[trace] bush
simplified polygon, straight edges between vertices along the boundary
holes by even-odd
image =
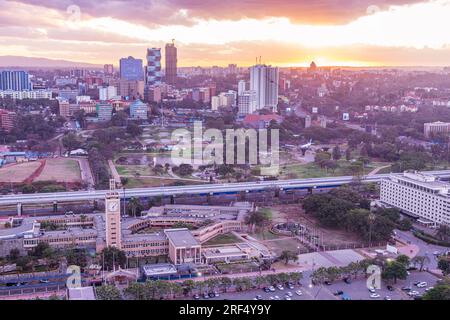
[[[441,246],[450,247],[450,242],[439,240],[433,237],[433,236],[421,231],[416,230],[413,234],[418,238],[430,244],[438,245]]]

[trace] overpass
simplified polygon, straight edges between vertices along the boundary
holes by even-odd
[[[181,195],[206,195],[258,191],[272,189],[288,190],[297,189],[328,188],[337,187],[350,183],[355,180],[353,176],[342,176],[338,177],[282,180],[268,181],[221,184],[213,184],[182,186],[121,189],[118,191],[122,199],[126,199],[134,197],[151,197]],[[0,206],[5,206],[31,204],[39,204],[78,201],[87,201],[100,200],[104,199],[109,190],[90,190],[86,191],[66,192],[49,193],[21,194],[0,196]],[[377,183],[390,174],[378,174],[376,175],[363,177],[362,182],[368,183],[370,182]],[[438,171],[431,171],[425,172],[445,179],[450,177],[450,170],[442,170]]]

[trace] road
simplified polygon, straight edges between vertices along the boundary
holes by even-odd
[[[285,190],[293,189],[324,188],[331,188],[354,182],[354,176],[337,177],[283,180],[239,183],[182,186],[150,188],[138,188],[123,190],[119,190],[121,198],[140,197],[165,196],[170,195],[234,193],[239,192],[261,191],[274,188]],[[24,204],[37,203],[42,203],[71,201],[92,200],[104,199],[109,190],[90,190],[84,191],[49,193],[18,195],[6,195],[0,197],[0,205],[14,205],[20,203]],[[364,182],[380,182],[383,178],[387,178],[390,174],[380,174],[372,176],[368,176],[361,180]],[[442,178],[450,178],[450,170],[443,170],[441,171],[429,171],[428,174],[433,174]]]

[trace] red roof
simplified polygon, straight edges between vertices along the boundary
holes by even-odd
[[[281,121],[282,117],[278,115],[274,114],[264,115],[258,115],[250,114],[246,116],[244,120],[244,123],[251,123],[263,121],[265,122],[269,122],[273,120],[277,121]]]

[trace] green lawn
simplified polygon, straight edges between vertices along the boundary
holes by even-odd
[[[222,234],[210,240],[203,244],[203,246],[216,245],[224,245],[228,244],[241,243],[242,241],[234,235],[232,233],[228,233],[226,234]]]

